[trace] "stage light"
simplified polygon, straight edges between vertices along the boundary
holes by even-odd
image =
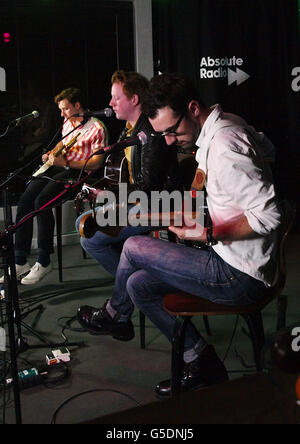
[[[7,32],[4,32],[2,36],[3,38],[3,42],[6,43],[10,43],[11,39],[11,34]]]

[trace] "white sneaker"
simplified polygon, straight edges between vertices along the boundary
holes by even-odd
[[[36,262],[36,264],[32,267],[30,272],[26,277],[21,280],[21,284],[26,285],[32,285],[40,281],[47,274],[52,270],[52,266],[51,262],[50,265],[46,267],[43,267],[40,263]]]
[[[16,263],[16,273],[17,279],[29,272],[31,268],[30,264],[28,262],[24,265],[17,265]],[[4,277],[3,275],[0,279],[0,285],[4,283]]]

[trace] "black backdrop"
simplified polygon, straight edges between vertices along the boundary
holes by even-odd
[[[4,138],[0,138],[0,174],[5,175],[16,167],[16,162],[22,163],[36,151],[35,156],[46,146],[61,123],[58,110],[52,98],[64,88],[72,86],[81,88],[86,95],[88,105],[91,110],[101,109],[107,106],[110,99],[111,75],[118,68],[134,70],[133,13],[132,3],[123,1],[85,0],[0,0],[0,66],[6,70],[6,91],[0,91],[0,135],[4,132],[8,123],[18,117],[36,110],[40,112],[40,118],[23,124]],[[114,118],[104,120],[108,127],[112,143],[123,125]],[[10,32],[10,42],[4,42],[3,33]]]
[[[154,51],[155,71],[177,71],[186,73],[198,84],[204,101],[208,106],[219,102],[225,110],[242,115],[259,130],[265,132],[277,147],[276,177],[281,195],[292,198],[297,204],[299,199],[300,147],[299,129],[300,107],[299,92],[292,90],[292,69],[300,66],[298,11],[297,0],[153,0]]]

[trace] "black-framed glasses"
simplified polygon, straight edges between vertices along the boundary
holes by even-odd
[[[150,135],[154,137],[157,136],[163,137],[166,136],[173,136],[175,137],[179,135],[176,131],[178,128],[185,115],[185,113],[182,113],[176,123],[171,127],[162,132],[154,132]]]

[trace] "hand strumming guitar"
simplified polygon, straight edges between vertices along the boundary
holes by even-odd
[[[168,228],[171,232],[175,233],[179,239],[185,240],[200,241],[206,242],[206,229],[200,224],[196,220],[189,217],[184,213],[176,212],[177,215],[182,215],[182,220],[184,225],[182,227],[174,226],[173,225]]]

